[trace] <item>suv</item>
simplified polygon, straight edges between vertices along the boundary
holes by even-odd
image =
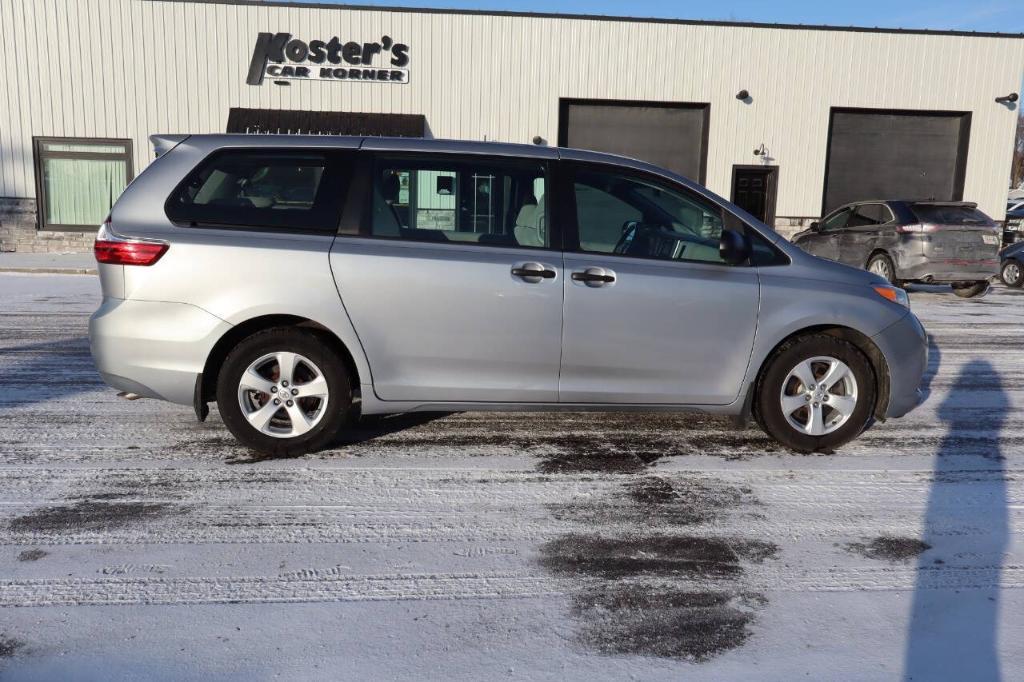
[[[875,200],[852,203],[839,208],[794,237],[793,242],[810,253],[874,272],[897,287],[907,282],[950,283],[955,294],[966,299],[987,292],[989,280],[999,272],[1000,227],[973,203],[955,202]]]
[[[104,297],[90,324],[91,350],[104,381],[123,392],[192,405],[201,420],[215,400],[223,422],[242,443],[271,455],[293,455],[329,446],[356,414],[482,410],[691,410],[756,419],[769,434],[796,451],[830,450],[854,438],[875,418],[900,417],[916,405],[927,356],[925,333],[902,292],[875,275],[807,255],[745,212],[677,174],[635,160],[572,149],[474,142],[350,137],[212,135],[153,139],[160,156],[125,190],[98,234],[95,248]]]

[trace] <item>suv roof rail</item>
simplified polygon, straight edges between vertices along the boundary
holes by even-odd
[[[955,201],[944,201],[922,200],[910,202],[915,205],[946,206],[957,206],[975,208],[979,205],[975,202]]]

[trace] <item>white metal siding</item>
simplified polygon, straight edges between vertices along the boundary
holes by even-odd
[[[536,135],[557,143],[559,97],[711,103],[707,186],[728,197],[732,165],[755,163],[752,150],[764,143],[780,169],[777,216],[816,216],[821,207],[830,106],[971,111],[972,121],[964,196],[999,219],[1003,214],[1016,113],[992,100],[1020,88],[1024,61],[1024,39],[546,18],[175,2],[163,0],[5,0],[0,3],[0,46],[5,56],[5,78],[0,81],[0,196],[33,197],[32,136],[129,137],[134,141],[137,172],[150,160],[149,133],[224,132],[230,106],[424,114],[434,137],[528,142]],[[253,44],[259,31],[287,31],[306,41],[334,36],[372,42],[385,34],[410,45],[409,85],[292,80],[289,87],[245,84]],[[734,99],[739,89],[749,89],[753,102],[749,105]]]

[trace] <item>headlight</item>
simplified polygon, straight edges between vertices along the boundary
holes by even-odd
[[[886,285],[872,285],[873,290],[879,295],[889,300],[909,309],[910,305],[909,297],[905,290],[897,287]]]

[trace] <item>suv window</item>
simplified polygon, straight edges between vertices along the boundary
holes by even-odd
[[[184,223],[310,230],[335,231],[337,227],[339,199],[344,193],[341,183],[330,179],[328,153],[313,151],[229,150],[215,154],[207,160],[178,187],[167,202],[166,211],[171,220]]]
[[[545,163],[530,161],[461,160],[430,158],[382,158],[375,163],[373,189],[371,235],[420,241],[474,243],[500,246],[546,248],[552,245],[547,223]]]
[[[921,222],[945,225],[994,225],[991,218],[976,208],[968,205],[913,204],[912,210]]]
[[[841,229],[846,226],[853,209],[849,207],[838,210],[821,221],[822,231],[831,231]]]
[[[877,225],[888,223],[893,219],[892,214],[888,207],[883,204],[865,204],[854,207],[847,220],[846,227],[855,227]]]
[[[677,189],[668,187],[654,181],[603,171],[580,169],[575,173],[574,184],[580,251],[616,254],[668,260],[683,260],[722,263],[719,253],[719,243],[723,227],[723,217],[720,207]]]

